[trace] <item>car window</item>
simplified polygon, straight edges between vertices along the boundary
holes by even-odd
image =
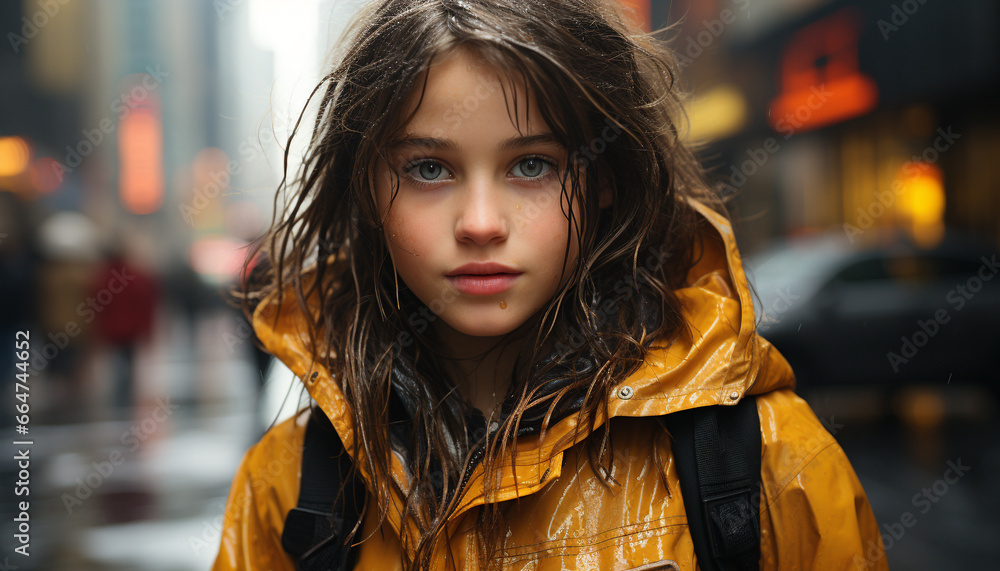
[[[917,284],[955,277],[969,276],[976,272],[979,266],[976,260],[938,255],[905,254],[901,255],[880,256],[854,262],[842,269],[831,281],[843,283],[871,282],[887,280],[901,284]]]
[[[941,255],[912,255],[892,257],[886,260],[888,272],[893,279],[903,282],[927,282],[956,277],[966,277],[976,272],[979,266],[977,261],[968,259]]]
[[[940,273],[939,265],[935,258],[917,255],[900,255],[888,257],[885,261],[887,274],[895,281],[914,283],[926,282],[938,278]]]
[[[880,280],[887,280],[891,277],[886,270],[885,264],[883,258],[879,257],[862,260],[852,263],[847,266],[835,275],[831,281],[834,283],[845,283],[864,282]]]
[[[980,260],[976,259],[961,258],[941,256],[934,259],[937,265],[938,275],[941,277],[967,277],[977,272],[981,265]]]

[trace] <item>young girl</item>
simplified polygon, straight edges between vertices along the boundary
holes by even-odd
[[[286,519],[299,500],[303,451],[309,417],[328,418],[348,454],[359,492],[347,498],[343,479],[330,477],[341,496],[363,507],[346,545],[354,569],[706,569],[709,562],[697,560],[680,486],[674,441],[664,426],[679,412],[755,398],[760,422],[759,564],[766,569],[885,567],[884,549],[869,503],[842,450],[794,389],[794,377],[786,361],[756,333],[752,301],[726,210],[706,183],[691,151],[681,139],[675,60],[664,46],[635,30],[612,0],[378,0],[365,7],[349,31],[345,54],[325,79],[319,114],[300,175],[286,185],[298,193],[261,245],[272,264],[261,287],[248,287],[244,299],[261,342],[300,377],[316,405],[273,428],[247,452],[230,492],[216,569],[295,569],[297,560],[282,546],[299,532],[285,530]]]

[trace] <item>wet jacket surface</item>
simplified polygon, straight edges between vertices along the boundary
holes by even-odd
[[[762,569],[887,569],[880,533],[867,498],[845,454],[806,403],[793,392],[795,378],[786,360],[755,331],[751,297],[729,221],[706,207],[692,203],[707,220],[704,255],[688,275],[688,286],[678,290],[693,334],[693,343],[678,341],[667,347],[654,347],[641,368],[617,385],[609,402],[614,451],[613,475],[620,486],[605,487],[591,468],[584,447],[588,432],[556,449],[554,445],[575,428],[575,414],[555,424],[542,442],[535,436],[522,437],[518,442],[517,483],[510,465],[503,466],[503,486],[490,501],[500,501],[510,531],[502,561],[504,568],[545,571],[563,569],[698,569],[670,445],[656,417],[696,407],[735,404],[746,395],[757,395],[762,441],[760,520]],[[295,562],[280,547],[284,518],[298,498],[302,444],[308,415],[303,413],[272,428],[246,453],[229,493],[219,554],[213,570],[293,570]],[[323,367],[314,364],[306,348],[305,325],[293,296],[287,296],[275,322],[275,308],[268,298],[255,311],[253,326],[265,346],[299,376],[350,449],[354,431],[340,390]],[[455,533],[448,558],[443,550],[435,554],[434,569],[478,569],[473,535],[461,532],[476,522],[476,512],[484,502],[481,463],[474,471],[450,527]],[[401,499],[396,497],[380,530],[373,517],[366,518],[356,569],[400,569],[399,539]],[[405,488],[404,470],[396,461],[393,477]],[[664,461],[660,469],[653,460],[656,448]]]

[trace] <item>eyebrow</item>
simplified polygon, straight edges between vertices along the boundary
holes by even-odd
[[[437,148],[457,153],[458,146],[452,139],[432,137],[407,137],[389,145],[389,151],[394,152],[414,148],[432,149]],[[565,146],[551,132],[546,132],[528,136],[517,136],[505,139],[498,144],[497,150],[503,152],[517,149],[537,144],[548,143],[560,146]]]

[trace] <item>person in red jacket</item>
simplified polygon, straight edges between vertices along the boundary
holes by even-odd
[[[136,375],[136,349],[151,340],[156,312],[160,298],[160,287],[155,276],[137,265],[128,263],[121,248],[114,248],[97,273],[86,303],[90,310],[96,312],[95,331],[98,341],[107,347],[113,362],[113,403],[121,415],[127,415],[133,404]]]

